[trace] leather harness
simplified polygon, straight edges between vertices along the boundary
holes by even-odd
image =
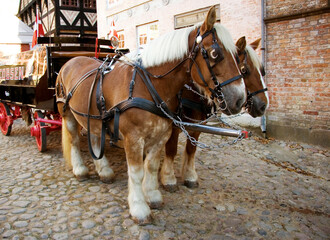
[[[187,108],[204,113],[206,115],[211,113],[213,107],[215,106],[209,107],[205,106],[207,105],[202,101],[198,102],[190,100],[191,99],[181,98],[180,96],[181,102],[180,107],[184,107]],[[258,90],[251,93],[251,92],[247,90],[247,98],[246,107],[247,107],[251,106],[252,98],[256,95],[263,92],[268,91],[268,88],[264,88]],[[244,51],[244,55],[243,64],[240,70],[243,76],[244,77],[249,76],[250,72],[247,62],[247,53],[248,52]],[[265,71],[263,66],[261,66],[260,71],[261,75],[265,77]],[[240,64],[240,61],[237,55],[236,58],[237,64]],[[178,110],[181,114],[182,110],[182,109]]]
[[[166,103],[161,98],[154,87],[150,79],[150,76],[154,78],[161,78],[169,74],[181,65],[187,60],[191,60],[190,72],[193,64],[196,66],[198,73],[204,84],[212,93],[212,98],[222,98],[222,87],[243,77],[240,75],[236,76],[222,83],[218,82],[210,64],[209,57],[202,43],[203,39],[211,33],[213,37],[213,42],[212,47],[220,54],[222,54],[219,46],[215,37],[215,30],[214,28],[200,36],[198,28],[193,47],[188,56],[185,58],[173,68],[164,74],[162,75],[154,75],[147,71],[142,65],[140,61],[133,63],[124,61],[118,58],[123,55],[119,54],[111,58],[107,57],[105,61],[97,68],[91,70],[82,76],[73,87],[66,96],[63,87],[62,83],[58,82],[56,88],[56,101],[64,103],[63,110],[64,113],[68,106],[74,113],[87,118],[87,134],[89,150],[93,159],[97,160],[102,158],[104,154],[105,136],[106,132],[110,135],[111,141],[115,142],[119,140],[119,118],[120,114],[131,108],[139,108],[145,110],[162,117],[167,117],[162,110],[172,117],[179,120],[178,115],[170,111]],[[132,78],[129,87],[129,98],[119,103],[107,110],[105,106],[105,99],[103,95],[102,87],[105,74],[107,74],[111,72],[113,64],[118,61],[124,62],[134,68]],[[95,77],[90,90],[88,108],[88,113],[82,113],[76,110],[69,105],[69,102],[77,88],[79,87],[81,83],[95,73]],[[102,120],[102,125],[100,149],[100,153],[96,156],[92,148],[90,133],[90,119],[95,119]],[[195,60],[200,47],[201,52],[211,74],[215,85],[214,89],[210,88],[204,78]],[[132,96],[134,88],[136,76],[138,74],[143,81],[152,97],[153,101]],[[90,115],[91,103],[91,97],[95,87],[96,84],[96,103],[99,111],[99,115]],[[114,120],[114,129],[113,134],[110,130],[109,121]],[[215,64],[223,60],[223,57],[216,59]],[[197,37],[201,37],[201,42],[196,41]]]

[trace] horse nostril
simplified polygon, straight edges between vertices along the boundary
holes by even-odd
[[[260,111],[263,112],[266,110],[266,104],[262,103],[264,104],[260,107]]]
[[[244,103],[244,99],[243,98],[239,98],[236,103],[236,108],[238,109],[242,108],[242,107]]]

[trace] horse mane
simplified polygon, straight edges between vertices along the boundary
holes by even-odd
[[[257,69],[260,69],[262,67],[262,63],[259,57],[253,48],[249,45],[247,45],[246,48],[247,53],[250,57],[253,64]]]
[[[259,57],[253,48],[249,45],[247,45],[246,48],[247,53],[250,57],[253,65],[258,69],[258,70],[260,74],[260,69],[264,66],[263,65]],[[269,96],[267,91],[264,92],[266,99],[267,97],[267,107],[266,105],[267,109],[269,105]],[[266,85],[264,80],[262,76],[260,75],[260,77],[263,88],[266,88]]]
[[[136,51],[126,54],[126,58],[127,57],[134,61],[142,58],[142,65],[146,68],[160,65],[169,62],[181,59],[188,54],[189,49],[188,44],[188,39],[190,32],[197,28],[201,26],[202,22],[194,26],[172,31],[157,38],[150,42],[144,50],[140,54]],[[228,30],[223,26],[219,23],[215,23],[214,27],[216,30],[219,39],[222,43],[225,49],[234,55],[237,51],[236,47],[230,34]]]
[[[214,29],[215,27],[219,39],[222,43],[225,49],[231,53],[233,55],[237,54],[237,48],[230,33],[224,26],[219,23],[215,23],[214,25]]]

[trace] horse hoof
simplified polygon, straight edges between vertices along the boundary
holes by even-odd
[[[159,201],[160,202],[151,202],[149,203],[149,207],[152,209],[161,209],[163,205],[163,202]]]
[[[76,175],[78,176],[75,176],[78,181],[81,182],[88,180],[88,175],[80,176]]]
[[[197,182],[193,181],[190,181],[186,180],[185,179],[184,184],[187,188],[198,188],[199,187],[199,183],[196,181]]]
[[[178,189],[178,185],[177,184],[171,185],[167,184],[169,185],[163,185],[163,188],[168,192],[176,192]]]
[[[105,183],[109,184],[114,182],[114,177],[100,177],[100,180],[104,183]]]
[[[152,216],[150,215],[148,216],[144,219],[139,219],[132,217],[132,220],[137,224],[140,226],[149,225],[147,224],[152,224]]]

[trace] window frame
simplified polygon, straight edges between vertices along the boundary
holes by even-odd
[[[94,0],[83,0],[83,7],[86,9],[96,9],[96,4],[97,4],[96,2],[98,1]]]
[[[61,5],[61,6],[68,7],[79,7],[79,0],[62,0],[60,1]],[[67,2],[69,3],[64,3]]]
[[[137,48],[138,50],[143,49],[151,41],[159,36],[159,21],[153,21],[155,22],[151,22],[136,26],[136,38]],[[152,35],[151,32],[153,30],[149,28],[154,25],[155,25],[157,26],[157,31],[156,36],[150,36]],[[146,34],[145,34],[141,32],[142,34],[139,33],[139,29],[143,28],[141,27],[147,27],[147,29]],[[142,44],[140,44],[141,37],[143,37],[144,40],[142,41],[146,41]]]

